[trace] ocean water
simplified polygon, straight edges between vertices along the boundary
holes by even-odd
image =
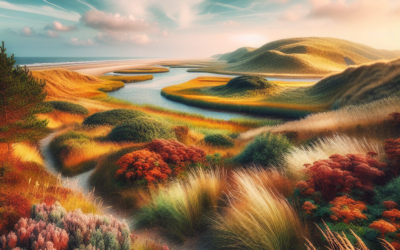
[[[148,57],[15,57],[16,61],[16,64],[21,65],[25,65],[29,66],[36,65],[62,64],[68,63],[69,64],[76,64],[89,62],[112,61],[130,60],[139,59],[144,59]]]

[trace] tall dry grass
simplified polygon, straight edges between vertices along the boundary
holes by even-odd
[[[258,172],[250,173],[246,171],[234,172],[234,180],[236,187],[235,192],[230,192],[231,198],[228,207],[223,215],[216,215],[213,221],[213,228],[214,244],[217,249],[266,249],[283,250],[298,249],[302,242],[302,234],[305,230],[301,226],[301,224],[296,212],[282,195],[262,184],[265,180],[256,176]]]
[[[168,187],[153,191],[151,195],[152,199],[149,205],[142,208],[137,217],[137,227],[159,226],[178,239],[182,241],[187,237],[191,237],[195,235],[198,230],[203,226],[204,220],[204,216],[207,211],[216,211],[218,202],[224,189],[224,182],[225,174],[221,171],[217,170],[213,171],[206,171],[198,168],[198,170],[190,172],[185,180],[174,180]]]
[[[314,142],[312,146],[305,147],[303,146],[292,148],[284,157],[283,164],[291,178],[301,178],[302,174],[301,174],[304,169],[304,164],[311,164],[317,160],[328,159],[331,155],[336,154],[346,155],[347,154],[362,154],[366,155],[367,153],[372,151],[377,153],[377,158],[381,159],[385,157],[385,153],[381,142],[371,139],[363,138],[365,139],[359,139],[337,134],[332,137],[326,138],[320,138]]]
[[[308,116],[305,118],[300,120],[289,122],[276,126],[263,127],[250,130],[241,134],[238,138],[243,140],[247,140],[253,138],[258,135],[265,132],[269,132],[277,133],[291,131],[297,132],[305,137],[313,136],[325,131],[336,131],[339,129],[350,129],[359,126],[378,124],[389,119],[389,114],[400,110],[400,99],[397,97],[390,97],[388,98],[362,105],[356,106],[348,106],[339,110],[313,114]]]
[[[350,229],[351,234],[354,236],[357,241],[357,244],[353,245],[348,239],[344,233],[340,234],[335,232],[332,232],[326,224],[324,223],[326,229],[325,231],[318,227],[327,241],[329,246],[326,246],[326,249],[331,250],[370,250],[364,243],[361,238],[357,235]],[[383,239],[380,242],[384,249],[389,250],[396,250],[390,243]],[[307,250],[317,250],[313,244],[307,239],[306,238],[307,241],[306,246]]]

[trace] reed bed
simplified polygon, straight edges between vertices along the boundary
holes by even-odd
[[[43,165],[43,159],[40,152],[37,147],[31,145],[27,143],[17,143],[12,145],[13,152],[12,150],[13,155],[23,162],[34,162],[38,164]]]

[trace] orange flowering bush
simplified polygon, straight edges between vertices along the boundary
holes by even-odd
[[[302,208],[306,213],[311,214],[313,213],[311,211],[315,209],[317,209],[317,207],[315,205],[308,201],[307,201],[303,203]]]
[[[392,173],[396,176],[398,176],[400,168],[400,139],[395,140],[393,139],[389,139],[385,141],[384,145],[384,149],[386,154],[388,158],[391,163],[391,169]]]
[[[205,151],[193,145],[187,146],[175,140],[156,139],[147,145],[148,149],[160,155],[165,162],[176,166],[174,169],[174,176],[184,171],[188,164],[193,164],[204,161],[206,156]]]
[[[400,243],[396,242],[392,242],[391,244],[393,248],[394,246],[394,249],[399,250],[400,250]]]
[[[116,176],[128,181],[134,182],[140,180],[146,180],[148,184],[161,180],[167,179],[167,177],[171,174],[171,170],[166,163],[165,163],[160,155],[150,151],[146,149],[126,154],[118,160],[117,165],[121,167],[116,172]]]
[[[397,203],[396,203],[393,201],[385,201],[381,203],[385,206],[385,208],[389,210],[393,209],[397,207]]]
[[[369,228],[375,229],[381,232],[382,233],[382,237],[385,238],[385,234],[391,232],[395,232],[396,230],[396,228],[390,223],[384,220],[380,219],[381,220],[375,221],[369,225]]]
[[[359,154],[349,154],[345,156],[337,154],[331,156],[326,160],[321,160],[317,161],[312,164],[305,164],[306,171],[311,178],[306,182],[301,182],[299,188],[302,192],[311,193],[312,190],[305,191],[308,189],[312,189],[315,191],[320,191],[324,199],[328,201],[333,200],[338,192],[350,193],[351,189],[356,188],[366,191],[372,190],[374,185],[373,181],[377,177],[384,175],[384,173],[379,169],[388,166],[384,163],[381,163],[371,157]]]
[[[358,201],[356,201],[352,199],[345,196],[341,196],[343,197],[338,197],[333,200],[333,201],[329,203],[333,205],[334,206],[330,209],[334,214],[334,218],[332,215],[331,218],[335,220],[343,219],[343,220],[347,225],[349,221],[350,221],[358,219],[368,219],[366,215],[361,213],[367,209],[365,203]]]
[[[393,223],[396,219],[400,219],[400,211],[396,209],[392,209],[388,211],[384,211],[382,214],[382,216],[387,218]]]

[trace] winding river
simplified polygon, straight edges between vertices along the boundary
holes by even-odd
[[[209,118],[213,118],[227,120],[238,118],[250,117],[255,118],[252,115],[221,111],[199,108],[172,101],[167,99],[161,95],[161,89],[165,87],[178,84],[183,83],[195,78],[204,76],[209,77],[238,77],[235,75],[224,75],[209,73],[195,73],[187,72],[187,68],[170,68],[170,72],[166,73],[159,73],[153,74],[154,78],[153,80],[136,83],[129,83],[123,88],[108,94],[110,96],[138,104],[149,104],[173,110],[202,115]],[[268,78],[268,80],[307,82],[315,82],[318,80],[312,79],[284,79]],[[123,74],[109,73],[105,75],[128,76],[147,75],[145,74]]]

